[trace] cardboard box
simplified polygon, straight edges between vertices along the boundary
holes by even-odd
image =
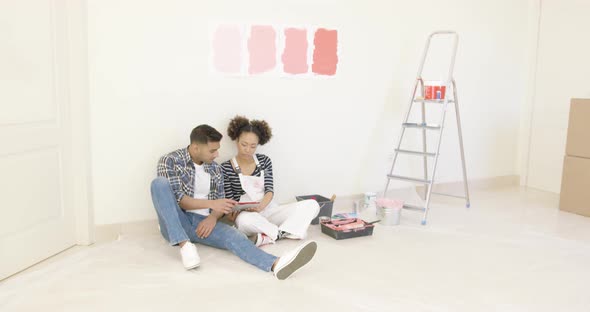
[[[560,210],[574,213],[585,216],[590,217],[590,158],[586,158],[570,156],[565,156],[564,162],[559,206]]]
[[[590,99],[573,99],[572,98],[570,108],[568,130],[566,148],[566,155],[579,157],[590,158],[590,145],[589,141],[590,133]],[[590,183],[589,179],[586,183]]]

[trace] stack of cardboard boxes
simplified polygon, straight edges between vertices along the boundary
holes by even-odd
[[[560,199],[560,210],[566,211],[590,217],[590,99],[572,99],[571,102],[566,149],[566,154],[564,161]]]

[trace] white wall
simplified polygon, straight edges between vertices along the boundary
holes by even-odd
[[[461,36],[455,74],[459,88],[469,177],[477,178],[517,174],[517,154],[520,105],[524,101],[526,81],[527,0],[484,1],[455,0],[447,1],[331,1],[327,0],[249,1],[174,1],[89,0],[88,10],[93,204],[97,225],[155,218],[149,194],[149,184],[154,175],[158,156],[188,144],[189,131],[198,124],[208,123],[224,132],[229,119],[236,114],[268,120],[276,135],[271,142],[259,151],[272,157],[275,168],[275,181],[278,200],[292,200],[294,195],[311,193],[347,195],[383,188],[389,160],[416,73],[420,53],[428,32],[438,29],[455,29]],[[339,32],[341,59],[337,76],[332,79],[289,79],[272,77],[227,78],[210,76],[209,71],[209,26],[217,22],[313,25],[337,28]],[[443,148],[439,177],[444,181],[460,180],[455,126],[449,126]],[[223,139],[221,162],[236,151],[230,141]],[[419,175],[419,163],[402,161],[409,174]]]
[[[588,41],[588,30],[590,30],[590,2],[586,0],[542,0],[541,5],[541,12],[539,32],[539,41],[533,106],[527,182],[528,186],[556,193],[560,192],[562,170],[568,123],[570,98],[590,98],[590,84],[587,76],[590,71],[590,41]]]

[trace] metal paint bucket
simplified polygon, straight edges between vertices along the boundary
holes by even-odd
[[[396,208],[378,207],[379,214],[381,218],[380,224],[382,225],[386,225],[390,226],[394,225],[398,225],[400,224],[401,212],[401,208]]]

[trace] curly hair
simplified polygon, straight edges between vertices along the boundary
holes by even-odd
[[[272,137],[272,130],[266,121],[262,120],[253,120],[251,121],[247,118],[243,116],[235,116],[230,122],[227,131],[229,137],[233,140],[237,140],[242,133],[247,132],[251,132],[258,136],[260,146],[266,144]]]

